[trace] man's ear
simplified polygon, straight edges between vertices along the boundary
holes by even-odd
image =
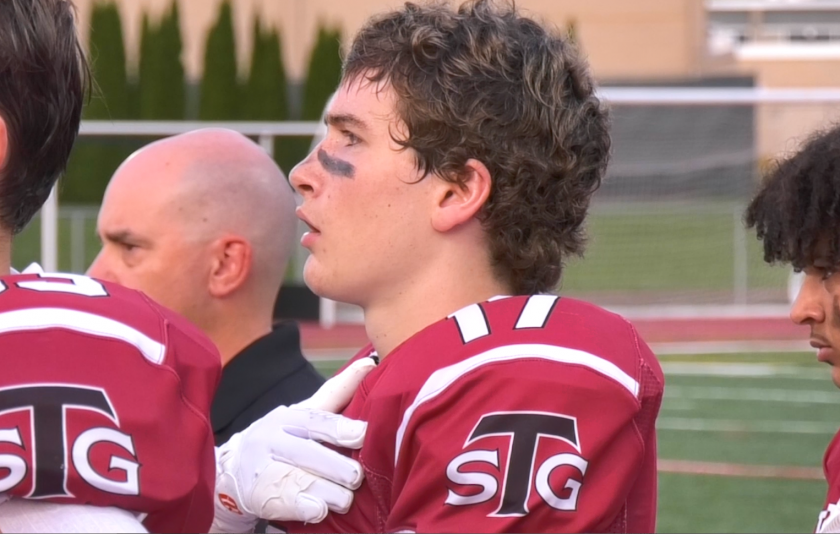
[[[446,232],[469,221],[476,216],[489,197],[492,187],[492,181],[489,170],[483,163],[475,159],[469,159],[464,166],[460,183],[437,179],[438,183],[434,198],[435,204],[432,219],[432,227],[439,232]]]
[[[246,239],[235,235],[226,235],[216,240],[212,245],[212,267],[209,280],[209,292],[213,297],[222,298],[231,294],[244,285],[251,273],[253,262],[253,253],[251,245]]]

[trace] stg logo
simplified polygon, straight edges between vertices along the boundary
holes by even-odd
[[[69,435],[67,427],[67,409],[95,411],[105,416],[118,426],[120,421],[104,390],[73,385],[40,385],[0,389],[0,415],[28,411],[31,430],[30,448],[25,445],[19,427],[0,428],[0,446],[7,445],[2,449],[11,451],[9,444],[24,452],[0,454],[0,493],[12,490],[30,477],[31,491],[24,496],[30,498],[69,497],[74,495],[67,488],[69,463],[84,482],[102,491],[122,495],[139,495],[139,468],[131,436],[109,427],[88,428],[74,437]],[[116,470],[123,474],[124,480],[113,480],[102,475],[93,467],[97,444],[108,444],[109,450],[120,449],[132,460],[112,453],[106,458],[107,472]],[[31,454],[31,468],[27,461],[27,448]]]
[[[579,494],[588,463],[580,454],[566,453],[554,454],[535,466],[541,441],[548,439],[561,440],[573,446],[580,453],[576,418],[563,415],[541,412],[500,412],[483,415],[464,444],[465,448],[475,442],[493,436],[507,437],[510,441],[507,468],[501,470],[504,479],[501,483],[501,504],[489,517],[523,516],[529,513],[528,506],[532,486],[536,487],[538,494],[552,508],[563,511],[576,511]],[[484,464],[500,470],[499,449],[487,450],[470,450],[459,455],[448,464],[446,471],[447,478],[456,485],[482,489],[479,493],[468,492],[466,487],[459,492],[449,490],[446,504],[457,506],[473,505],[489,501],[499,494],[500,481],[493,474],[476,471]],[[552,471],[564,466],[574,472],[557,491],[551,486]],[[474,466],[468,470],[468,464]]]

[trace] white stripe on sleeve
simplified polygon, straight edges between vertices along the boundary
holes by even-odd
[[[396,435],[395,463],[398,462],[401,447],[405,433],[411,418],[418,408],[445,392],[449,386],[468,373],[480,367],[494,363],[520,359],[537,358],[559,363],[585,366],[604,376],[613,380],[629,391],[634,397],[638,397],[639,383],[610,361],[583,351],[559,346],[536,344],[521,344],[501,346],[476,355],[450,366],[442,368],[431,374],[412,403],[404,414]]]

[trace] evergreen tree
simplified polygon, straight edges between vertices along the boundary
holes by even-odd
[[[205,51],[204,72],[201,84],[201,91],[199,111],[199,119],[204,120],[235,120],[240,118],[239,107],[240,103],[236,61],[232,10],[229,1],[225,0],[222,4],[218,18],[208,37]]]
[[[329,98],[337,89],[341,75],[341,33],[339,29],[331,30],[320,26],[318,33],[318,37],[310,59],[307,77],[303,97],[302,120],[319,120]]]
[[[145,120],[183,120],[185,116],[185,80],[184,69],[181,61],[182,41],[177,0],[174,0],[169,11],[158,26],[152,26],[144,15],[139,74],[140,117]]]
[[[115,2],[95,4],[92,13],[89,45],[93,75],[95,83],[90,100],[84,111],[84,117],[88,119],[105,119],[116,120],[129,118],[131,112],[126,67],[125,49],[119,12]]]
[[[307,121],[316,121],[320,119],[327,101],[337,88],[340,81],[342,64],[341,59],[341,31],[337,29],[330,30],[320,25],[317,39],[309,60],[306,81],[304,85],[302,99],[301,119]],[[285,138],[289,144],[278,154],[281,167],[288,173],[295,165],[306,157],[309,152],[313,139],[310,135],[306,137],[291,137]]]
[[[280,39],[276,29],[262,31],[258,19],[254,25],[253,38],[254,42],[249,77],[245,88],[243,116],[248,120],[256,120],[277,121],[288,120],[289,114],[287,99],[287,83],[281,48]]]
[[[140,48],[137,76],[137,102],[139,119],[146,120],[153,118],[151,111],[158,81],[155,77],[155,66],[157,62],[155,42],[159,39],[157,28],[153,27],[149,19],[148,13],[144,12],[142,20]]]
[[[89,50],[92,65],[93,83],[90,100],[82,113],[85,120],[123,120],[132,118],[133,110],[127,77],[124,42],[119,12],[114,2],[95,4],[91,15]],[[121,138],[88,138],[79,139],[69,162],[67,175],[62,182],[60,193],[62,202],[75,203],[100,203],[105,188],[112,174],[131,151],[133,143]]]
[[[257,20],[254,26],[254,45],[250,73],[246,88],[244,117],[248,120],[283,121],[291,119],[288,104],[287,80],[283,61],[281,39],[276,29],[262,31]],[[300,153],[307,139],[278,136],[274,143],[274,158],[287,175],[295,164],[300,161]]]
[[[169,98],[165,99],[166,107],[162,109],[162,118],[173,120],[183,120],[185,116],[185,76],[184,69],[181,59],[183,44],[182,39],[178,0],[173,0],[173,3],[161,27],[161,37],[166,53],[164,57],[162,78],[167,81]]]
[[[140,43],[138,62],[134,80],[135,102],[137,109],[136,115],[140,119],[147,119],[144,109],[144,94],[147,98],[151,91],[144,86],[153,82],[150,75],[153,58],[155,49],[153,43],[158,38],[157,33],[151,25],[148,13],[144,12],[142,17]]]

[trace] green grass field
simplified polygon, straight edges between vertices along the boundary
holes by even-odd
[[[666,374],[666,395],[658,423],[659,457],[665,459],[723,462],[751,465],[820,467],[825,448],[840,425],[840,393],[831,382],[828,368],[815,362],[814,353],[798,354],[756,354],[661,357]],[[674,474],[661,474],[659,532],[812,532],[825,497],[826,484],[822,481]]]
[[[659,456],[661,460],[687,460],[701,462],[722,462],[752,466],[793,466],[820,469],[824,450],[840,424],[840,392],[831,384],[828,368],[815,362],[813,353],[785,354],[687,355],[660,357],[666,374],[666,395],[658,422]],[[825,497],[826,485],[822,480],[810,480],[669,473],[660,473],[658,532],[812,532]],[[342,362],[317,363],[322,372],[331,376]]]
[[[562,292],[570,296],[584,296],[598,303],[705,302],[727,303],[732,301],[735,276],[735,225],[741,223],[735,217],[740,215],[741,207],[735,204],[705,204],[679,205],[671,203],[621,205],[608,208],[596,206],[589,221],[590,241],[585,260],[572,260],[567,267]],[[762,260],[760,246],[753,233],[745,232],[744,248],[747,283],[751,301],[783,297],[789,269],[768,267]],[[72,224],[67,211],[59,221],[59,266],[61,270],[85,270],[100,248],[95,232],[95,207],[87,208],[87,218],[77,232],[84,240],[84,246],[76,249],[76,259],[73,258]],[[21,267],[40,258],[40,225],[37,219],[17,238],[14,249],[14,264]]]
[[[585,292],[615,290],[657,291],[728,290],[733,287],[735,243],[734,225],[740,224],[741,207],[733,204],[689,206],[681,210],[673,205],[648,204],[649,208],[621,211],[621,207],[609,209],[594,209],[589,223],[590,241],[585,260],[572,262],[566,275],[565,290]],[[768,267],[763,261],[760,243],[753,232],[745,232],[745,247],[748,284],[754,288],[776,287],[781,282],[783,286],[788,270]]]

